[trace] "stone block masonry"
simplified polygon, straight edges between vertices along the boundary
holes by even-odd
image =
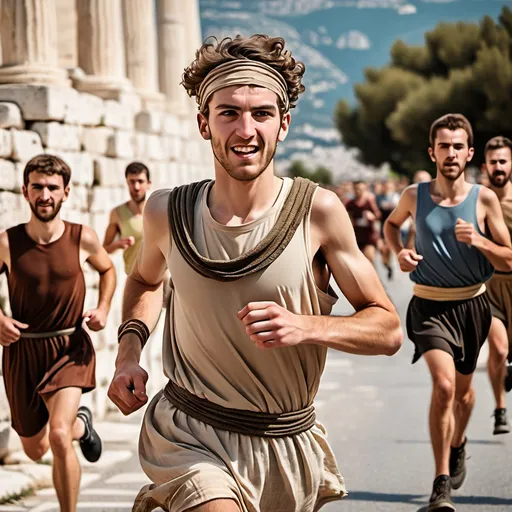
[[[124,173],[126,166],[136,158],[150,168],[153,189],[171,187],[213,176],[213,160],[209,144],[199,137],[196,120],[197,106],[180,85],[183,69],[192,61],[194,52],[201,44],[199,25],[198,0],[45,0],[4,0],[0,29],[0,231],[29,220],[30,209],[22,194],[24,169],[28,160],[43,152],[58,155],[72,168],[71,195],[62,208],[62,217],[68,221],[91,225],[102,242],[108,223],[111,209],[129,199]],[[106,397],[107,386],[112,376],[117,343],[116,334],[121,318],[121,302],[125,279],[122,255],[118,252],[111,255],[117,271],[118,283],[106,330],[91,335],[97,351],[97,390],[83,396],[83,405],[90,405],[97,418],[101,418],[112,405]],[[153,351],[145,350],[143,366],[150,372],[151,393],[163,385],[160,355],[161,340],[154,339]],[[98,293],[98,275],[85,265],[86,308],[95,307]],[[6,314],[10,313],[5,273],[0,275],[0,303]],[[0,388],[0,413],[6,412],[4,391]],[[156,338],[161,337],[161,324]]]
[[[152,174],[153,189],[172,187],[188,182],[213,177],[213,162],[209,143],[192,134],[195,127],[195,118],[181,119],[166,111],[138,111],[115,100],[103,100],[89,94],[54,86],[0,86],[0,230],[29,220],[30,210],[21,193],[24,167],[30,158],[44,152],[54,154],[64,159],[72,168],[72,180],[69,200],[63,205],[62,215],[66,220],[91,225],[102,242],[107,226],[111,209],[129,198],[124,175],[125,167],[134,159],[146,163]],[[91,333],[97,352],[98,367],[97,376],[98,388],[84,398],[99,419],[114,405],[105,397],[113,371],[117,342],[116,335],[121,316],[121,301],[125,278],[121,253],[111,254],[118,276],[118,284],[107,327],[100,333]],[[150,392],[156,392],[163,383],[159,353],[162,339],[154,339],[152,352],[144,355],[143,366],[153,373]],[[86,269],[87,307],[94,307],[98,291],[98,276],[90,269]],[[0,278],[0,300],[9,313],[5,273]],[[160,325],[154,338],[161,337],[164,326]],[[0,389],[0,403],[6,400]]]

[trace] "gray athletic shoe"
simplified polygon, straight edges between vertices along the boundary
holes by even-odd
[[[451,478],[447,475],[440,475],[434,480],[432,492],[427,509],[428,512],[436,511],[437,512],[452,512],[456,510],[451,497]]]
[[[493,415],[495,419],[493,435],[497,435],[502,434],[506,434],[510,432],[510,425],[507,419],[506,408],[496,408]]]
[[[465,480],[466,474],[466,465],[465,461],[466,457],[465,446],[467,441],[467,437],[459,448],[455,448],[451,447],[450,454],[450,459],[449,463],[450,473],[452,488],[456,490],[460,488]]]

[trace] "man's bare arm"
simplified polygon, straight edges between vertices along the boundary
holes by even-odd
[[[398,254],[404,247],[402,243],[400,229],[410,216],[413,216],[416,209],[417,185],[411,185],[404,190],[396,207],[388,217],[384,225],[384,235],[388,244],[395,254]]]
[[[316,194],[311,217],[312,228],[321,234],[320,249],[323,254],[329,268],[340,289],[356,311],[353,315],[347,317],[325,316],[315,316],[307,317],[309,324],[309,343],[318,344],[351,353],[364,355],[393,354],[401,347],[402,337],[399,318],[393,305],[387,296],[374,268],[368,260],[358,248],[349,218],[344,207],[335,195],[320,188]]]
[[[387,219],[384,225],[384,234],[386,241],[391,249],[397,256],[398,261],[400,268],[403,272],[409,272],[413,271],[421,260],[422,256],[417,254],[414,248],[409,246],[410,238],[405,248],[402,242],[400,229],[409,217],[414,217],[416,211],[417,193],[417,184],[409,186],[405,189],[396,207]]]
[[[12,318],[6,316],[0,308],[0,346],[8,346],[13,343],[17,342],[20,338],[21,330],[28,328],[29,325]],[[7,232],[0,233],[0,270],[4,270],[5,268],[10,269],[10,257],[9,244]]]
[[[143,221],[144,236],[141,248],[131,272],[127,279],[123,299],[123,320],[136,319],[143,321],[150,330],[154,329],[162,308],[163,288],[162,283],[167,267],[165,255],[169,252],[169,233],[167,215],[168,191],[157,191],[151,195],[144,208]],[[142,348],[140,339],[133,333],[126,333],[120,341],[116,361],[115,374],[109,389],[108,396],[125,415],[129,414],[143,406],[148,399],[144,389],[149,375],[139,366]]]
[[[85,259],[99,274],[99,294],[97,307],[84,313],[84,317],[89,319],[87,323],[90,329],[96,331],[103,329],[105,326],[112,299],[116,286],[116,273],[112,262],[105,249],[100,243],[96,233],[89,226],[82,226],[81,244],[81,250],[85,255]]]
[[[116,238],[120,234],[119,221],[115,210],[112,210],[110,214],[109,220],[109,224],[106,230],[104,238],[103,246],[109,255],[119,249],[123,250],[135,244],[133,237]]]
[[[311,217],[312,237],[319,240],[316,244],[322,252],[329,268],[343,293],[355,309],[356,313],[348,317],[297,315],[272,302],[260,302],[250,303],[238,313],[240,320],[245,324],[247,333],[257,346],[263,349],[291,346],[303,343],[318,344],[351,353],[364,355],[394,354],[402,344],[402,335],[399,318],[395,309],[386,294],[373,267],[358,248],[350,220],[344,206],[333,192],[319,189],[316,194]]]

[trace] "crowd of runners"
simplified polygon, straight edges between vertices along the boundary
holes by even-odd
[[[3,374],[14,427],[28,456],[36,461],[50,448],[53,453],[53,476],[61,511],[76,512],[81,472],[72,441],[78,441],[85,458],[95,462],[101,455],[101,441],[94,429],[91,411],[80,405],[80,396],[95,387],[95,356],[89,333],[104,328],[117,281],[109,253],[123,249],[127,279],[123,295],[123,321],[118,330],[119,348],[108,396],[126,416],[147,404],[139,442],[140,465],[152,483],[141,489],[132,510],[148,512],[159,507],[170,512],[314,512],[328,502],[346,497],[345,482],[313,405],[329,349],[362,355],[393,355],[401,348],[404,330],[414,345],[413,364],[423,357],[432,377],[429,427],[435,465],[428,511],[455,511],[451,492],[463,484],[466,474],[466,428],[475,402],[472,379],[483,342],[489,341],[489,374],[495,397],[494,434],[509,433],[504,391],[512,386],[507,367],[512,329],[512,141],[499,135],[487,142],[479,185],[466,179],[465,170],[474,155],[472,126],[462,114],[447,114],[432,122],[427,147],[434,171],[419,170],[413,178],[371,183],[345,181],[333,192],[301,178],[279,177],[274,171],[274,151],[289,133],[292,109],[303,91],[304,65],[293,58],[283,39],[257,35],[204,43],[184,73],[183,86],[198,103],[198,131],[212,145],[215,179],[156,191],[146,200],[151,170],[139,161],[128,165],[125,175],[131,199],[114,209],[102,243],[89,227],[62,221],[59,210],[70,194],[71,170],[62,158],[39,154],[24,167],[23,194],[32,211],[30,221],[0,233],[0,269],[7,274],[12,315],[0,314],[0,342],[3,347]],[[140,364],[142,351],[161,314],[164,303],[166,313],[162,361],[168,384],[149,401],[146,389],[148,375]],[[373,266],[378,252],[390,280],[397,270],[409,273],[414,286],[404,328]],[[82,267],[87,261],[99,274],[98,307],[83,312],[85,289]],[[337,298],[329,283],[333,278],[356,312],[346,317],[330,315]]]

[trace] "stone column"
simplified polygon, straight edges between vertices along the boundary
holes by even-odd
[[[78,0],[76,4],[78,11],[78,59],[79,67],[85,72],[85,76],[75,76],[74,81],[74,87],[80,91],[90,93],[106,99],[117,99],[121,93],[131,91],[132,87],[126,76],[124,41],[122,19],[121,0]]]
[[[199,0],[190,0],[182,4],[184,18],[184,22],[186,29],[187,38],[186,42],[187,48],[187,64],[194,60],[196,50],[199,49],[202,44],[203,40],[201,33],[200,13],[199,6]],[[193,113],[197,112],[197,104],[189,104],[189,112]]]
[[[159,69],[160,90],[167,96],[170,111],[181,116],[189,113],[195,104],[194,98],[189,98],[184,88],[180,85],[184,68],[190,64],[189,51],[187,44],[188,38],[183,11],[187,2],[180,0],[157,0],[158,39]]]
[[[58,67],[57,36],[57,14],[55,0],[1,0],[1,26],[2,66],[0,70],[0,84],[25,84],[68,85],[67,72]]]
[[[123,8],[124,36],[126,51],[126,62],[127,76],[142,99],[143,107],[148,108],[157,108],[164,105],[165,95],[159,92],[157,62],[158,58],[157,49],[156,15],[153,0],[124,0],[122,4]]]
[[[59,67],[66,69],[75,69],[78,65],[78,42],[77,25],[78,21],[77,17],[76,2],[72,0],[55,0],[57,12],[57,33],[58,55],[58,61]]]
[[[187,40],[187,59],[191,61],[193,60],[197,49],[202,45],[203,41],[201,30],[199,0],[188,0],[190,1],[183,2],[181,8],[183,9],[184,17],[184,23],[186,28]]]

